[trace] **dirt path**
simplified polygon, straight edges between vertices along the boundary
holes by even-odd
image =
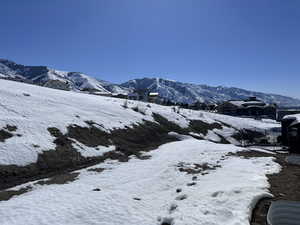
[[[285,200],[300,201],[300,166],[287,163],[285,159],[289,155],[288,152],[284,153],[280,151],[275,154],[270,154],[266,152],[251,151],[247,152],[238,152],[237,155],[243,157],[247,158],[256,157],[276,157],[275,161],[280,164],[282,168],[280,172],[276,174],[267,175],[270,185],[269,192],[275,197],[269,198],[261,199],[256,206],[253,212],[252,219],[250,225],[266,225],[266,218],[268,210],[272,201],[277,200]]]

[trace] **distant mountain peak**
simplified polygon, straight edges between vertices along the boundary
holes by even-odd
[[[110,84],[109,82],[102,82],[81,72],[69,72],[58,70],[45,66],[25,66],[6,59],[0,59],[0,78],[21,79],[29,81],[41,85],[54,88],[61,89],[64,87],[64,89],[75,90],[79,91],[86,90],[101,92],[106,93],[117,91],[122,92],[126,92],[126,88],[122,88],[120,87],[116,88],[114,84]],[[49,82],[54,81],[56,82]]]
[[[176,103],[177,102],[190,104],[199,101],[199,102],[216,103],[233,99],[238,100],[243,100],[248,98],[254,96],[268,103],[275,103],[281,106],[300,106],[300,100],[293,98],[279,95],[275,94],[268,94],[231,87],[219,86],[213,87],[213,86],[193,84],[191,83],[186,83],[160,78],[142,78],[140,79],[134,79],[134,83],[132,80],[128,82],[121,84],[121,86],[134,90],[135,89],[146,89],[154,92],[158,92],[161,97],[167,99]]]
[[[159,93],[160,97],[164,98],[167,100],[179,103],[193,103],[199,101],[199,102],[216,103],[229,100],[242,100],[252,96],[254,96],[268,103],[275,103],[281,106],[300,106],[300,100],[294,98],[273,94],[269,94],[258,92],[250,91],[238,88],[231,87],[217,86],[216,87],[200,84],[185,83],[158,77],[146,77],[137,79],[133,79],[120,85],[97,79],[81,72],[69,72],[57,70],[46,66],[25,66],[6,59],[0,59],[0,78],[28,81],[44,86],[60,89],[65,89],[77,91],[82,91],[86,90],[107,93],[120,93],[125,94],[137,90],[146,90]]]

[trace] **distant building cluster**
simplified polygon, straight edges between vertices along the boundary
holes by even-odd
[[[265,118],[276,119],[276,115],[277,105],[275,104],[267,104],[264,102],[260,100],[255,97],[251,97],[245,100],[233,100],[227,101],[222,103],[217,106],[217,112],[228,115],[235,116],[254,117]]]
[[[160,96],[158,92],[152,92],[148,90],[144,89],[139,89],[141,90],[136,90],[127,94],[118,94],[98,92],[94,91],[89,93],[93,94],[111,97],[148,102],[171,106],[174,105],[178,106],[182,108],[197,110],[203,110],[232,116],[245,117],[260,119],[271,119],[281,121],[284,116],[289,115],[296,114],[300,114],[300,109],[296,109],[290,108],[285,109],[283,108],[279,109],[276,104],[269,104],[264,102],[256,97],[250,97],[244,100],[232,100],[216,103],[207,103],[198,101],[191,104],[183,103],[179,103],[173,102]]]

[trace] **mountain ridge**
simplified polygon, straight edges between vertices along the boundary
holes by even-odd
[[[124,94],[140,89],[159,93],[160,97],[176,103],[184,103],[191,104],[198,101],[209,103],[216,103],[233,99],[239,100],[247,98],[251,96],[255,96],[268,103],[275,103],[281,106],[287,107],[292,106],[300,106],[300,100],[295,98],[285,96],[276,94],[251,91],[235,87],[213,86],[202,84],[187,83],[168,79],[158,78],[148,78],[148,77],[130,80],[120,84],[115,84],[108,81],[101,80],[80,72],[70,72],[58,70],[45,66],[27,66],[5,59],[0,59],[0,78],[31,82],[31,83],[52,88],[76,91],[85,91],[87,90],[107,94],[111,93]]]

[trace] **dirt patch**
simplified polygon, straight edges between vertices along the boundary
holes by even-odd
[[[242,157],[247,159],[255,157],[275,157],[276,155],[269,153],[252,150],[248,150],[250,151],[242,151],[234,153],[231,152],[226,155],[227,156],[235,156]]]
[[[145,159],[145,156],[142,155],[143,152],[147,152],[154,149],[163,144],[174,141],[178,141],[178,139],[172,136],[168,135],[170,129],[164,125],[159,124],[147,121],[145,120],[143,124],[135,125],[131,128],[125,130],[119,129],[113,131],[111,137],[112,142],[116,145],[116,150],[122,154],[127,157],[134,155],[139,158]]]
[[[35,184],[43,185],[60,184],[64,184],[72,182],[76,180],[79,174],[80,173],[63,173],[50,178],[48,180],[40,181],[36,182]]]
[[[3,128],[7,130],[10,132],[15,132],[17,130],[17,126],[13,125],[8,125],[5,127]]]
[[[87,171],[100,173],[104,171],[106,169],[102,168],[91,168],[87,170]]]
[[[197,139],[204,139],[198,137],[194,135],[191,135],[190,132],[199,133],[204,134],[202,135],[207,135],[208,131],[210,130],[217,129],[221,130],[223,128],[221,123],[211,123],[211,124],[204,122],[200,120],[191,120],[188,128],[182,128],[176,124],[171,122],[162,116],[154,113],[153,116],[156,121],[161,124],[170,131],[174,131],[180,134],[183,134],[192,136]],[[216,134],[220,137],[220,141],[217,143],[228,144],[230,143],[222,136],[218,134]]]
[[[219,165],[211,165],[207,163],[199,164],[195,163],[191,164],[184,163],[180,163],[176,166],[180,169],[177,169],[181,172],[184,172],[188,174],[200,174],[205,175],[207,171],[211,170],[215,170],[217,168],[222,167]]]
[[[14,135],[9,132],[3,129],[1,129],[0,132],[0,142],[4,142],[5,140],[10,138],[13,137],[13,136]]]
[[[220,134],[216,134],[218,137],[219,135],[220,141],[217,143],[226,144],[230,144],[230,142],[228,141],[222,136]]]
[[[96,147],[100,145],[104,146],[108,146],[112,143],[109,140],[111,135],[101,130],[93,125],[91,125],[88,127],[81,127],[76,125],[72,125],[68,127],[68,131],[67,136],[76,140],[88,147]]]
[[[209,130],[218,129],[222,129],[222,125],[219,123],[211,123],[211,124],[203,122],[204,121],[198,120],[191,120],[190,123],[189,128],[193,131],[197,133],[200,133],[204,135],[208,135],[207,134]]]
[[[236,130],[237,130],[237,129],[229,124],[219,120],[215,120],[224,126],[228,128],[232,128]]]
[[[273,195],[275,200],[279,200],[279,199],[283,200],[300,201],[300,166],[298,165],[288,164],[285,159],[287,155],[282,154],[278,154],[275,161],[281,165],[282,169],[281,169],[280,173],[276,174],[268,175],[268,179],[271,185],[270,190]]]
[[[63,136],[63,135],[59,129],[54,127],[50,127],[46,129],[48,130],[48,132],[54,137],[58,137]]]
[[[300,166],[287,163],[285,159],[289,154],[281,154],[279,153],[275,154],[271,154],[250,150],[252,151],[248,151],[238,152],[230,155],[234,155],[247,158],[258,157],[274,157],[276,162],[281,165],[282,169],[279,173],[267,175],[268,181],[270,184],[269,192],[274,196],[272,199],[268,198],[261,199],[257,204],[253,212],[251,221],[251,225],[258,225],[266,224],[266,219],[267,213],[272,201],[277,200],[281,200],[300,201]]]
[[[122,162],[127,162],[132,155],[142,159],[147,159],[142,153],[155,149],[159,146],[168,142],[178,141],[178,139],[168,135],[171,127],[153,122],[145,121],[143,123],[134,125],[130,128],[120,129],[115,129],[110,133],[106,133],[98,127],[98,124],[90,122],[88,127],[82,127],[75,125],[70,125],[67,129],[67,133],[63,134],[60,130],[54,127],[50,127],[46,130],[55,138],[54,142],[56,146],[55,149],[44,151],[38,155],[37,163],[33,163],[23,167],[12,165],[0,165],[0,190],[5,189],[23,183],[34,180],[41,179],[53,176],[57,174],[71,172],[78,169],[89,167],[102,162],[107,159],[118,160]],[[73,146],[75,140],[87,146],[92,147],[102,146],[115,145],[116,147],[115,151],[108,152],[98,157],[83,157]]]
[[[252,217],[250,224],[253,225],[267,225],[266,219],[268,211],[269,208],[272,202],[272,199],[268,198],[264,198],[259,201],[254,209]]]
[[[174,141],[179,141],[176,137],[167,134],[171,131],[187,135],[191,132],[200,132],[204,133],[211,129],[222,129],[222,125],[218,123],[208,124],[201,121],[192,121],[190,128],[182,128],[178,125],[168,120],[164,117],[158,114],[152,114],[156,122],[144,121],[140,124],[136,124],[126,128],[113,130],[109,133],[104,132],[101,125],[91,121],[85,121],[88,127],[81,127],[77,125],[71,125],[67,127],[67,131],[64,135],[59,129],[50,126],[47,131],[55,138],[54,143],[56,145],[55,149],[45,150],[39,154],[37,162],[23,167],[12,165],[6,166],[0,164],[0,190],[8,188],[25,182],[54,176],[57,174],[71,172],[78,169],[89,167],[102,162],[107,159],[118,160],[122,162],[128,161],[132,155],[140,159],[146,159],[150,158],[143,153],[153,150],[163,144]],[[83,157],[74,147],[75,140],[83,145],[97,149],[97,146],[104,146],[115,145],[117,149],[97,157]],[[12,137],[12,134],[5,130],[0,130],[0,141]],[[194,172],[201,171],[199,166]],[[11,126],[9,129],[14,130]],[[201,170],[206,170],[203,167]]]
[[[176,132],[180,134],[187,134],[189,133],[189,129],[186,129],[182,128],[178,125],[177,124],[170,121],[164,117],[159,114],[153,113],[152,115],[156,122],[157,122],[162,126],[169,132],[172,132],[170,131]]]
[[[13,190],[1,191],[0,194],[0,201],[6,201],[10,199],[15,196],[18,196],[30,191],[33,188],[29,186],[26,187],[22,188],[18,190]]]
[[[151,156],[149,155],[140,155],[139,158],[141,160],[147,160],[151,158]]]
[[[136,107],[130,108],[134,111],[140,113],[143,115],[146,115],[146,113],[144,109],[138,107],[138,106],[134,106]]]
[[[238,131],[234,134],[231,136],[235,139],[241,142],[245,142],[245,144],[248,144],[261,143],[266,141],[265,136],[265,134],[261,132],[251,130],[247,129],[243,129]]]

